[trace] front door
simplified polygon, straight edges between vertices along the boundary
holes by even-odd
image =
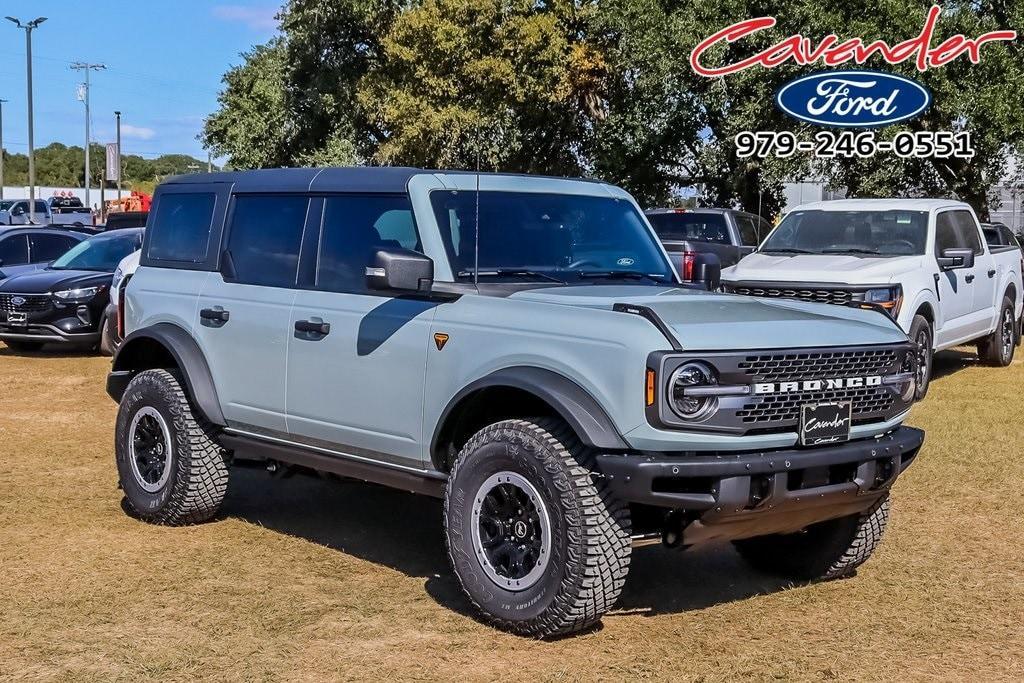
[[[296,295],[299,260],[309,201],[305,196],[236,195],[231,208],[220,273],[211,273],[201,295],[195,332],[210,368],[228,426],[248,432],[282,436],[286,433],[285,410],[286,373],[292,303]]]
[[[365,270],[376,248],[403,248],[422,251],[408,197],[385,195],[345,195],[325,197],[314,290],[304,290],[294,303],[289,328],[287,423],[294,441],[355,456],[370,456],[402,465],[421,467],[422,411],[426,357],[431,344],[430,329],[436,303],[422,298],[385,296],[367,290]]]
[[[943,323],[936,331],[936,346],[942,347],[970,339],[972,332],[972,315],[974,307],[974,291],[978,268],[977,264],[973,267],[939,271],[936,280],[937,291],[942,311]],[[945,249],[970,247],[959,227],[955,211],[944,211],[937,214],[936,227],[935,256],[939,257]]]

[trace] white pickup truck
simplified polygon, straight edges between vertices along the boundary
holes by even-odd
[[[721,274],[727,292],[752,296],[796,299],[885,309],[921,349],[918,399],[926,394],[934,351],[974,342],[983,361],[1000,366],[1009,365],[1020,338],[1023,259],[1017,246],[991,247],[986,242],[975,214],[969,205],[951,200],[857,199],[804,204],[792,210],[755,251]]]

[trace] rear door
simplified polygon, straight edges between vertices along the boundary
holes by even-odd
[[[287,415],[288,429],[295,441],[356,456],[368,456],[407,466],[421,467],[422,413],[425,366],[435,302],[411,296],[395,297],[367,289],[365,270],[375,249],[400,247],[423,252],[409,201],[405,195],[348,194],[323,197],[322,231],[314,247],[316,269],[294,303],[288,333],[291,338],[288,352]]]
[[[943,323],[936,333],[937,346],[946,346],[972,338],[975,325],[973,318],[974,308],[974,294],[979,266],[977,262],[974,267],[967,269],[939,270],[936,285],[942,311]],[[939,257],[946,248],[974,248],[960,228],[962,217],[957,216],[963,210],[944,210],[936,214],[936,226],[935,256]]]
[[[79,240],[68,235],[45,233],[33,233],[29,235],[30,250],[29,263],[40,265],[51,262],[79,243]]]
[[[0,231],[0,279],[6,278],[29,269],[28,265],[29,261],[28,238],[24,233],[5,236]]]
[[[242,431],[280,436],[286,434],[285,405],[287,348],[291,336],[289,325],[291,308],[296,292],[300,253],[310,201],[306,195],[236,194],[229,208],[219,272],[210,273],[200,296],[194,333],[208,361],[224,415],[230,426]]]
[[[996,315],[996,288],[1000,278],[995,259],[986,244],[974,214],[963,209],[953,212],[959,230],[964,237],[965,244],[975,252],[975,270],[976,277],[974,282],[973,303],[970,320],[970,327],[975,336],[982,336],[994,330]]]

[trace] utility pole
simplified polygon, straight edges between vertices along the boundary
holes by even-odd
[[[16,18],[7,15],[6,19],[14,23],[17,27],[25,30],[26,34],[27,89],[28,143],[29,184],[30,188],[29,197],[29,223],[35,223],[35,174],[34,151],[33,94],[32,67],[32,46],[31,37],[32,31],[48,18],[44,17],[39,17],[24,24]]]
[[[121,200],[122,182],[122,169],[123,171],[121,156],[121,111],[115,111],[116,121],[116,152],[117,174],[117,198],[119,205]]]
[[[90,123],[90,72],[94,70],[98,71],[107,68],[102,64],[96,64],[84,62],[75,62],[69,67],[73,70],[80,71],[84,71],[85,75],[84,91],[85,117],[85,129],[86,133],[85,148],[85,169],[84,173],[85,187],[85,204],[92,211],[92,206],[90,202],[90,188],[91,184],[90,171],[90,140],[91,136]]]
[[[207,170],[208,174],[213,172],[212,157],[212,152],[208,152],[208,157]],[[2,171],[2,165],[0,165],[0,171]],[[0,178],[2,178],[2,173],[0,173]],[[0,194],[0,198],[2,198],[2,194]]]
[[[9,101],[1,98],[0,101],[0,200],[4,200],[4,186],[5,182],[4,177],[4,165],[3,130],[3,104]]]

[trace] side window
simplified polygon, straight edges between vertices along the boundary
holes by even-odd
[[[320,240],[316,280],[317,289],[338,292],[367,292],[365,271],[374,250],[378,248],[403,248],[422,251],[408,198],[403,196],[329,196],[325,201],[323,224]]]
[[[200,263],[206,260],[208,251],[211,227],[216,199],[214,193],[168,193],[161,196],[157,207],[149,237],[147,256],[156,260]]]
[[[979,229],[972,214],[966,211],[952,211],[953,219],[957,224],[961,234],[964,246],[973,250],[976,255],[980,255],[984,253],[984,248],[979,233]]]
[[[953,217],[953,212],[947,211],[938,214],[936,221],[936,233],[935,250],[936,256],[940,256],[944,250],[954,248],[961,248],[965,247],[960,238]]]
[[[48,262],[56,259],[78,243],[77,241],[66,236],[56,235],[49,235],[33,234],[29,236],[30,246],[31,262],[36,263]]]
[[[23,234],[9,237],[0,241],[0,267],[7,266],[24,265],[28,263],[28,241],[26,236]]]
[[[748,216],[736,215],[735,218],[739,230],[742,246],[757,246],[759,242],[758,235],[758,228],[754,218]]]
[[[305,196],[250,196],[240,195],[235,197],[227,247],[235,269],[235,281],[242,283],[275,287],[295,287],[300,250],[309,201]]]

